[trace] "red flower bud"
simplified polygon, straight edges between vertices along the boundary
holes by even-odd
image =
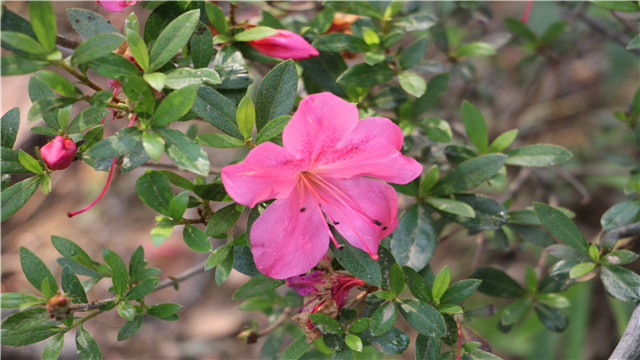
[[[40,151],[45,162],[49,169],[54,170],[63,170],[70,166],[76,153],[76,145],[70,138],[66,138],[62,136],[56,136],[54,139],[42,147]]]
[[[318,51],[299,35],[289,31],[280,29],[275,29],[279,34],[270,36],[260,39],[246,42],[258,51],[269,56],[285,59],[299,60],[311,58],[319,55]]]
[[[137,1],[138,0],[129,1],[107,0],[96,0],[95,2],[103,7],[107,10],[111,12],[120,12],[122,13],[124,8],[132,5],[136,3]]]

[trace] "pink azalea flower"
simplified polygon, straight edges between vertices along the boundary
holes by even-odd
[[[123,9],[136,3],[138,1],[136,0],[127,1],[117,0],[96,0],[95,2],[103,7],[107,10],[111,12],[123,12]]]
[[[285,59],[301,60],[311,58],[319,55],[319,52],[298,34],[282,29],[275,29],[279,34],[270,36],[260,39],[246,42],[258,51],[266,55],[278,58]]]
[[[251,150],[244,161],[224,167],[221,173],[222,181],[228,193],[236,202],[252,207],[265,200],[276,199],[253,224],[250,234],[253,256],[259,270],[268,276],[283,279],[306,272],[316,265],[328,249],[329,239],[338,245],[327,223],[327,218],[339,233],[352,245],[368,253],[376,260],[380,240],[391,233],[397,226],[398,195],[391,186],[374,178],[401,184],[408,183],[421,173],[422,166],[413,159],[402,155],[400,151],[403,141],[403,134],[400,128],[387,118],[372,117],[359,120],[357,107],[330,93],[321,93],[308,96],[300,102],[299,107],[285,128],[282,136],[284,148],[269,142],[261,144]]]
[[[51,141],[42,147],[40,150],[41,155],[48,168],[52,170],[63,170],[70,166],[76,153],[76,144],[69,138],[58,135]]]

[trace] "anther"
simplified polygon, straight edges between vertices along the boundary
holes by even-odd
[[[387,226],[383,226],[382,228],[383,232],[385,229],[386,231],[388,227]]]
[[[300,210],[300,212],[302,212],[306,211],[306,207],[301,207]]]
[[[343,249],[345,246],[344,244],[339,244],[338,247],[339,250]]]
[[[372,222],[377,226],[382,226],[382,224],[379,220],[373,219]]]
[[[339,225],[341,223],[337,221],[333,221],[334,226],[335,225]]]

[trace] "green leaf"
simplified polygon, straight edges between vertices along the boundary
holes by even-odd
[[[114,252],[108,249],[103,249],[103,257],[106,263],[111,269],[112,274],[111,275],[113,283],[113,287],[118,297],[124,295],[127,290],[128,285],[129,281],[128,271],[126,266],[121,257]]]
[[[306,336],[303,335],[294,340],[283,352],[281,358],[283,360],[296,360],[300,358],[309,348],[311,344],[308,344],[306,340]]]
[[[465,100],[463,103],[461,110],[461,115],[465,130],[470,140],[478,150],[481,153],[486,153],[488,146],[488,134],[485,119],[478,109],[472,104]]]
[[[67,258],[76,262],[88,268],[93,269],[97,267],[98,263],[92,260],[86,252],[79,246],[73,242],[65,238],[54,235],[52,235],[51,240],[54,247],[63,257]]]
[[[603,230],[611,230],[629,224],[635,220],[640,212],[640,200],[635,199],[633,200],[626,200],[615,205],[608,209],[603,215],[601,219],[601,222]]]
[[[344,334],[345,330],[343,326],[339,324],[339,322],[333,318],[326,314],[322,313],[312,313],[308,315],[311,321],[311,322],[315,324],[319,329],[321,331],[326,334]]]
[[[234,250],[216,267],[215,274],[216,285],[221,285],[228,277],[234,265]]]
[[[145,254],[144,253],[144,249],[140,244],[134,251],[131,256],[129,266],[129,271],[130,277],[132,277],[139,272],[143,270],[147,263],[144,259]]]
[[[399,222],[398,226],[393,235],[391,243],[391,250],[394,257],[398,263],[403,266],[408,266],[418,271],[425,267],[430,260],[435,250],[437,237],[430,217],[425,208],[418,205],[414,205],[403,215]]]
[[[569,23],[566,21],[560,21],[552,24],[547,28],[541,38],[541,41],[545,44],[552,44],[555,39],[560,35],[561,35],[564,30]]]
[[[616,265],[625,265],[634,261],[638,259],[638,255],[628,250],[615,250],[603,256],[603,261],[605,264]]]
[[[381,335],[391,330],[397,319],[397,311],[395,303],[392,300],[381,305],[374,313],[371,318],[370,326],[372,335],[375,336]]]
[[[432,188],[436,183],[439,177],[439,170],[438,166],[434,164],[425,174],[420,182],[419,187],[419,191],[420,195],[424,196],[428,194]]]
[[[113,135],[101,141],[92,147],[87,153],[88,156],[99,158],[110,158],[122,156],[132,151],[138,144],[143,133],[135,128],[124,128]]]
[[[202,68],[207,68],[212,59],[214,54],[213,37],[211,32],[205,24],[199,23],[189,43],[193,65],[195,69]]]
[[[483,280],[478,289],[481,292],[491,296],[506,298],[516,298],[523,297],[527,292],[514,280],[502,270],[486,267],[475,269],[470,278]]]
[[[413,96],[418,97],[422,96],[426,92],[427,85],[424,79],[416,73],[406,71],[398,74],[399,83],[403,90],[404,90],[409,94]]]
[[[189,191],[185,191],[178,194],[172,198],[169,204],[169,211],[170,217],[176,220],[181,220],[188,205],[189,199]]]
[[[594,4],[604,8],[616,11],[627,12],[636,12],[640,11],[640,5],[633,1],[590,1]]]
[[[1,213],[1,221],[4,221],[18,211],[29,199],[36,191],[42,180],[42,176],[35,176],[19,182],[6,189],[0,193]]]
[[[417,117],[425,111],[436,105],[445,93],[448,86],[449,78],[449,73],[443,73],[435,76],[429,80],[426,91],[420,98],[416,99],[413,105],[413,116]]]
[[[41,359],[44,360],[53,360],[58,359],[62,350],[63,345],[64,341],[64,333],[59,333],[51,338],[47,343],[43,349]]]
[[[504,326],[509,326],[514,324],[518,322],[524,318],[531,308],[532,304],[532,300],[529,298],[522,298],[514,301],[510,303],[502,310],[500,318],[500,323]]]
[[[97,342],[95,339],[84,327],[80,326],[76,333],[76,346],[78,355],[81,360],[97,360],[102,359],[101,351]]]
[[[2,345],[9,346],[23,346],[35,343],[60,333],[60,328],[49,325],[41,325],[25,331],[19,331],[5,330],[0,333],[0,338]]]
[[[288,60],[273,68],[265,77],[259,85],[256,96],[256,104],[255,108],[256,114],[256,125],[258,132],[271,120],[280,116],[289,114],[294,104],[296,95],[298,78],[293,60]]]
[[[394,263],[391,268],[389,276],[390,289],[396,294],[399,295],[404,288],[405,284],[405,277],[402,268],[398,263]]]
[[[566,162],[572,158],[572,154],[564,148],[556,145],[544,144],[534,144],[510,150],[504,153],[510,157],[505,162],[505,164],[528,167],[541,167],[557,165]]]
[[[196,141],[199,144],[206,146],[217,148],[230,148],[241,147],[245,146],[244,141],[234,137],[225,134],[211,133],[205,133],[197,136]]]
[[[415,353],[416,351],[415,360],[425,360],[436,359],[440,357],[441,347],[441,340],[437,338],[427,336],[422,334],[418,334],[416,338],[415,345]]]
[[[89,39],[81,43],[76,49],[71,59],[71,64],[75,66],[87,63],[110,53],[121,45],[125,40],[122,35],[113,33],[102,33],[92,37]]]
[[[12,149],[15,143],[19,127],[20,121],[20,112],[18,107],[15,107],[5,113],[2,117],[0,121],[1,130],[0,133],[0,145],[8,149]]]
[[[164,89],[165,83],[167,78],[166,74],[158,72],[155,72],[151,73],[147,73],[143,74],[143,78],[147,83],[148,85],[152,87],[155,91],[160,92]]]
[[[223,12],[216,4],[212,3],[205,3],[205,7],[207,16],[209,20],[214,27],[219,33],[223,34],[227,34],[229,31],[229,29],[225,14]]]
[[[569,274],[570,275],[570,279],[574,279],[579,278],[587,274],[593,270],[595,268],[596,264],[592,262],[586,262],[584,263],[580,263],[572,267]]]
[[[51,50],[45,47],[40,43],[30,36],[19,32],[7,31],[3,31],[1,35],[1,39],[3,43],[3,46],[8,45],[15,48],[30,54],[41,55],[46,55],[52,52]]]
[[[432,287],[432,297],[435,301],[439,301],[444,294],[448,288],[451,280],[451,274],[449,268],[445,265],[443,269],[438,274],[434,280]]]
[[[29,16],[34,34],[40,43],[46,48],[50,50],[55,50],[56,36],[57,33],[56,20],[52,3],[49,1],[38,1],[36,2],[29,2]]]
[[[157,127],[166,125],[173,121],[177,120],[184,116],[191,108],[195,100],[198,87],[197,85],[189,85],[191,86],[184,87],[171,93],[160,103],[150,121],[152,125]]]
[[[208,239],[207,235],[200,229],[192,225],[186,225],[183,231],[183,237],[185,242],[190,249],[197,252],[207,252],[211,251],[211,243]]]
[[[162,30],[150,51],[150,65],[149,67],[151,71],[158,69],[169,61],[189,40],[197,25],[201,10],[197,9],[184,13],[171,22]]]
[[[18,152],[18,157],[19,161],[25,168],[34,173],[42,173],[43,169],[39,162],[33,157],[25,152],[24,150],[20,149]]]
[[[419,333],[433,337],[443,337],[446,332],[446,328],[444,320],[441,314],[433,306],[421,301],[410,299],[403,299],[399,304],[399,308],[400,312],[403,316]]]
[[[282,132],[288,123],[291,118],[291,115],[282,115],[273,119],[266,124],[258,133],[256,140],[256,144],[260,144],[282,134]]]
[[[219,248],[213,251],[209,256],[206,261],[205,268],[205,272],[217,266],[225,260],[228,256],[232,247],[227,245],[224,245]]]
[[[365,344],[369,344],[379,351],[386,354],[401,354],[406,350],[410,342],[408,335],[401,330],[394,328],[384,334],[377,336],[372,336],[370,332],[366,331],[362,333],[362,337]]]
[[[44,305],[45,299],[33,296],[28,294],[16,293],[5,292],[5,293],[0,294],[0,307],[9,309],[18,308],[22,308],[24,304],[37,304],[39,303]]]
[[[111,53],[90,62],[89,67],[90,69],[101,76],[114,79],[121,77],[134,77],[139,78],[140,72],[132,62],[117,54]]]
[[[552,308],[548,306],[541,303],[535,303],[534,308],[536,314],[544,326],[548,329],[552,331],[559,332],[563,331],[568,325],[568,321],[566,317],[560,310]]]
[[[74,303],[89,303],[84,289],[81,282],[70,267],[64,266],[62,270],[61,281],[62,288],[66,295],[70,296]]]
[[[334,9],[338,11],[350,14],[361,15],[381,19],[383,15],[376,9],[372,3],[368,2],[355,2],[333,1],[325,1],[324,6]]]
[[[349,87],[368,87],[384,83],[392,79],[395,74],[387,65],[383,64],[370,65],[362,63],[361,64],[357,64],[349,68],[336,79],[338,84]]]
[[[134,335],[140,328],[142,324],[144,316],[142,315],[137,315],[133,321],[129,321],[122,326],[118,332],[117,339],[118,341],[122,341],[127,339]]]
[[[507,214],[507,210],[498,202],[490,198],[473,194],[459,194],[455,196],[455,200],[463,202],[471,206],[476,214],[473,218],[458,216],[454,217],[446,213],[442,214],[450,218],[464,226],[472,233],[488,230],[498,230],[507,223],[508,219]]]
[[[27,116],[28,122],[36,121],[43,118],[47,124],[55,129],[59,129],[58,114],[59,109],[72,104],[78,100],[74,98],[54,97],[52,98],[42,99],[34,103]],[[50,114],[53,117],[48,118]]]
[[[102,33],[119,33],[119,31],[108,21],[100,15],[94,12],[88,10],[76,8],[66,9],[69,20],[69,22],[74,29],[82,38],[87,39]]]
[[[466,279],[455,283],[448,287],[446,291],[439,300],[441,304],[447,303],[454,304],[458,304],[465,300],[473,294],[480,285],[482,281],[475,279]]]
[[[432,117],[428,117],[420,122],[420,126],[424,131],[426,136],[433,141],[437,142],[446,143],[451,142],[452,136],[452,132],[449,123],[445,120],[437,118]]]
[[[363,331],[369,328],[371,319],[369,318],[359,318],[350,325],[349,330],[350,333],[358,333]]]
[[[142,281],[136,285],[125,295],[125,299],[130,300],[137,300],[141,299],[154,291],[157,286],[159,280],[156,276]]]
[[[583,235],[574,223],[561,211],[549,205],[541,203],[534,203],[533,207],[535,212],[542,224],[556,239],[585,254],[588,255],[588,245],[586,240]]]
[[[0,150],[0,171],[4,174],[30,173],[30,171],[23,166],[19,161],[18,156],[18,151],[9,149],[2,147]]]
[[[236,110],[234,105],[225,97],[209,86],[204,85],[199,88],[197,93],[197,97],[193,106],[192,111],[209,123],[227,134],[243,140],[243,134],[239,131],[236,119]]]
[[[166,318],[171,316],[177,313],[177,311],[181,309],[182,305],[171,303],[161,303],[163,304],[152,305],[148,307],[148,314],[155,317],[161,318]]]
[[[640,34],[634,36],[629,42],[626,47],[626,50],[631,50],[640,48]]]
[[[138,113],[138,115],[145,118],[149,118],[154,111],[156,104],[156,99],[152,89],[142,77],[136,75],[132,76],[117,76],[116,79],[120,81],[124,92],[135,105],[134,111]]]
[[[129,302],[125,301],[118,303],[117,311],[120,316],[125,319],[129,321],[133,321],[136,315],[136,309],[134,305]]]
[[[320,51],[337,52],[349,51],[352,52],[365,52],[369,51],[369,46],[361,39],[353,35],[342,33],[330,33],[320,37],[313,42],[313,47]]]
[[[277,31],[269,27],[263,26],[256,26],[258,27],[251,28],[243,31],[233,36],[233,41],[239,41],[244,42],[256,40],[271,36],[277,35],[278,33]]]
[[[426,203],[439,210],[452,214],[472,218],[476,216],[473,208],[469,205],[463,202],[445,198],[430,198],[426,200]]]
[[[447,195],[471,189],[492,178],[502,167],[508,156],[500,154],[488,154],[469,159],[463,162],[440,179],[433,188],[432,193],[440,195]]]
[[[31,73],[43,68],[51,63],[46,60],[35,58],[31,58],[19,55],[6,55],[2,57],[1,68],[0,73],[2,76],[19,75]]]
[[[171,200],[173,196],[169,181],[163,174],[157,171],[148,171],[136,181],[136,191],[140,199],[148,206],[152,209],[164,215],[170,216],[169,208]]]
[[[339,244],[344,245],[341,249],[337,249],[333,244],[331,248],[336,260],[349,272],[358,278],[370,284],[377,286],[381,286],[382,282],[382,275],[379,267],[376,261],[372,259],[368,253],[354,247],[345,240],[337,231],[333,231],[333,234]]]
[[[218,235],[223,234],[229,229],[233,226],[243,211],[236,211],[236,204],[232,204],[218,210],[208,219],[208,223],[205,231],[208,236],[214,237]]]
[[[132,55],[136,61],[143,71],[149,71],[149,57],[148,50],[144,41],[137,31],[126,31],[126,38]]]
[[[259,296],[267,293],[271,291],[284,284],[286,282],[283,280],[270,278],[262,274],[252,278],[237,289],[234,293],[232,297],[233,300],[243,299],[247,299],[253,297]]]
[[[518,133],[518,129],[512,129],[501,134],[491,143],[488,149],[489,153],[502,151],[508,147],[515,139]]]
[[[524,275],[526,287],[529,293],[535,294],[537,292],[538,282],[538,278],[536,273],[534,269],[530,266],[529,266],[525,269],[525,273]]]
[[[50,271],[41,259],[31,251],[24,247],[20,247],[20,254],[21,268],[27,279],[34,287],[42,292],[45,297],[49,297],[54,295],[59,290],[55,279]],[[44,280],[48,281],[51,292],[51,294],[44,293],[42,286]]]
[[[252,139],[252,132],[255,121],[256,114],[254,104],[249,96],[244,96],[238,105],[236,113],[236,119],[240,131],[243,135],[245,139]]]
[[[617,266],[606,265],[601,268],[601,279],[608,293],[619,300],[636,303],[640,300],[640,275],[628,269]]]
[[[167,73],[167,77],[165,86],[172,89],[180,89],[190,85],[198,85],[205,83],[214,85],[222,83],[219,75],[215,70],[206,68],[197,69],[187,68],[178,68]]]
[[[142,144],[144,149],[149,156],[156,162],[159,160],[164,153],[164,149],[165,145],[163,138],[156,132],[145,131],[142,135]]]
[[[356,335],[352,334],[347,334],[345,338],[345,342],[347,346],[355,351],[360,352],[362,352],[363,348],[363,343],[361,339]]]
[[[197,174],[205,176],[209,174],[210,163],[207,155],[201,147],[183,133],[176,130],[166,128],[157,129],[165,141],[165,149],[167,154],[179,167]]]
[[[512,18],[505,18],[504,21],[505,26],[514,34],[526,40],[534,43],[538,41],[537,37],[534,32],[527,27],[522,21]]]
[[[427,38],[423,36],[417,39],[404,50],[402,52],[398,60],[398,64],[401,69],[408,69],[419,63],[425,55],[427,47]]]
[[[460,45],[456,50],[456,55],[459,57],[478,57],[491,56],[496,54],[496,48],[492,45],[488,43],[479,41]]]

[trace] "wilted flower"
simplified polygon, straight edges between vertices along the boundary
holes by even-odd
[[[276,29],[278,34],[270,36],[260,39],[246,42],[258,51],[266,55],[278,58],[287,59],[299,60],[311,58],[319,55],[319,52],[298,34],[282,29]]]
[[[107,10],[111,12],[123,12],[123,9],[136,3],[138,1],[136,0],[127,1],[119,0],[96,0],[95,2],[103,7]]]
[[[400,154],[404,133],[391,120],[380,117],[372,117],[359,120],[357,107],[330,93],[309,95],[300,102],[299,107],[285,128],[282,136],[284,148],[269,142],[261,144],[251,150],[243,162],[222,168],[222,181],[228,193],[236,202],[252,207],[265,200],[276,199],[253,224],[250,234],[253,255],[258,269],[267,276],[283,279],[306,272],[316,265],[328,249],[329,239],[338,244],[328,224],[327,219],[348,242],[376,259],[380,240],[391,233],[397,226],[398,201],[396,192],[391,186],[374,178],[405,185],[420,174],[422,166],[413,159]]]
[[[63,170],[70,166],[76,153],[76,144],[69,138],[58,135],[51,141],[45,145],[40,149],[41,155],[48,168],[52,170]]]

